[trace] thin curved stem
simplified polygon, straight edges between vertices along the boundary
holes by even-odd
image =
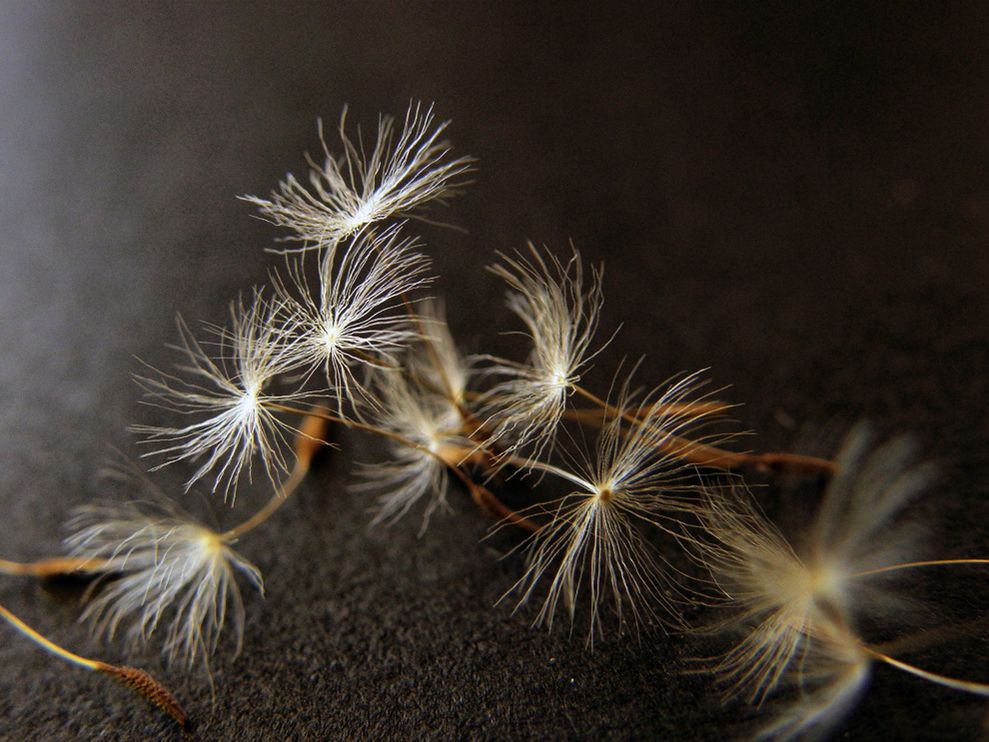
[[[322,413],[328,413],[325,407],[317,407],[305,414],[303,423],[295,440],[296,463],[290,476],[278,488],[267,504],[242,523],[220,535],[221,541],[232,542],[265,522],[283,505],[290,495],[294,493],[309,471],[312,459],[319,448],[324,444],[326,421]]]
[[[232,543],[248,532],[255,529],[270,518],[286,501],[304,479],[309,469],[308,465],[302,467],[298,461],[289,478],[281,484],[276,492],[264,506],[248,519],[220,535],[221,540],[228,543]]]
[[[920,568],[936,566],[963,565],[989,565],[989,559],[983,558],[961,558],[959,559],[950,559],[918,561],[895,564],[863,571],[852,574],[851,577],[858,578],[914,568]]]
[[[505,459],[506,462],[522,469],[531,469],[547,473],[570,482],[589,491],[593,490],[594,486],[582,478],[566,470],[551,464],[520,456],[512,455]]]
[[[4,619],[23,635],[46,651],[72,664],[91,670],[98,670],[101,663],[97,661],[76,654],[54,643],[25,623],[0,603],[0,616]]]
[[[38,632],[0,604],[0,616],[25,637],[46,651],[73,665],[105,674],[122,683],[170,716],[183,728],[187,726],[188,717],[174,696],[158,681],[145,671],[132,667],[118,666],[76,654],[53,642]]]
[[[434,458],[442,463],[456,475],[468,488],[474,501],[483,509],[511,522],[527,530],[534,531],[540,527],[506,506],[488,489],[475,483],[459,466],[448,461],[437,453],[410,438],[376,426],[335,415],[324,410],[305,410],[278,403],[265,402],[265,406],[273,410],[296,414],[301,414],[340,424],[350,428],[380,436]]]
[[[25,563],[8,560],[0,559],[0,573],[16,576],[28,576],[36,578],[45,578],[60,575],[79,573],[98,572],[106,567],[108,560],[103,559],[85,558],[56,557]]]
[[[488,489],[482,485],[478,484],[471,479],[458,467],[450,465],[448,462],[444,462],[467,487],[476,504],[482,509],[501,519],[530,532],[534,533],[539,531],[541,526],[508,507]]]
[[[790,472],[812,474],[834,474],[838,468],[834,462],[814,457],[782,453],[750,454],[732,452],[706,444],[689,440],[680,436],[670,435],[659,447],[694,464],[727,470],[748,468],[767,473],[780,472]],[[599,407],[610,416],[619,416],[624,420],[632,424],[641,424],[643,421],[631,412],[618,408],[578,385],[572,385],[571,389],[580,396]]]
[[[871,657],[903,671],[942,686],[983,696],[989,696],[989,684],[957,679],[931,672],[910,664],[903,662],[866,645],[862,645],[862,649]]]

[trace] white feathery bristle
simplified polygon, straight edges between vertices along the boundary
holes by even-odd
[[[843,596],[844,591],[835,589],[841,576],[824,571],[818,573],[798,555],[779,531],[752,506],[747,507],[743,491],[735,491],[731,502],[712,496],[706,508],[700,512],[704,527],[716,542],[704,544],[700,557],[728,598],[730,606],[740,612],[718,625],[727,628],[746,627],[744,638],[721,657],[712,667],[732,695],[744,696],[749,703],[760,703],[775,689],[795,658],[805,650],[808,636],[821,627],[829,627],[836,616],[843,622],[848,619],[848,607],[842,602],[835,604],[833,598]]]
[[[423,531],[435,509],[447,507],[446,496],[449,482],[448,465],[458,465],[462,456],[472,450],[473,444],[460,434],[461,420],[459,410],[442,396],[411,386],[400,372],[390,371],[379,375],[380,410],[375,423],[383,429],[397,434],[422,447],[417,448],[396,441],[391,444],[393,458],[390,462],[364,466],[361,472],[366,481],[359,488],[379,492],[378,509],[374,522],[393,522],[402,516],[416,503],[428,495],[429,501],[424,515]]]
[[[361,136],[354,142],[346,132],[346,108],[342,114],[339,127],[342,153],[336,157],[329,152],[320,123],[320,137],[325,157],[322,166],[310,160],[309,189],[290,174],[267,199],[251,196],[242,198],[257,206],[261,215],[275,225],[289,228],[295,233],[287,239],[305,242],[301,248],[331,246],[375,222],[406,214],[431,201],[441,201],[453,194],[471,168],[471,158],[449,159],[450,146],[439,138],[450,122],[435,123],[432,107],[413,102],[408,109],[401,129],[396,131],[394,118],[380,115],[375,145],[366,153]]]
[[[706,422],[707,412],[691,410],[686,402],[699,385],[694,374],[631,405],[626,386],[616,407],[636,418],[634,423],[615,415],[606,421],[599,436],[595,454],[567,469],[536,463],[534,471],[556,474],[574,488],[561,499],[523,511],[550,519],[525,542],[529,567],[511,591],[521,592],[520,605],[535,596],[538,584],[548,577],[550,584],[535,622],[550,626],[562,599],[573,624],[581,594],[585,591],[590,619],[588,643],[603,629],[603,605],[611,601],[621,629],[623,624],[638,625],[658,607],[671,608],[670,594],[676,589],[667,576],[668,568],[643,533],[658,530],[676,538],[682,534],[681,520],[700,506],[701,494],[694,467],[683,462],[681,444],[672,445],[675,437],[695,431]]]
[[[413,378],[421,380],[440,393],[449,395],[453,403],[466,407],[466,393],[474,372],[471,360],[464,357],[457,346],[445,318],[445,310],[440,301],[431,299],[423,302],[418,307],[424,339],[413,347],[407,363]]]
[[[530,442],[536,442],[534,455],[538,456],[544,447],[552,448],[555,434],[573,387],[580,379],[580,372],[593,357],[588,351],[597,327],[602,303],[602,267],[592,268],[589,284],[585,286],[581,257],[575,248],[565,265],[550,253],[546,258],[530,243],[528,257],[519,254],[514,258],[502,255],[503,263],[489,269],[508,283],[507,305],[526,325],[532,348],[527,362],[520,364],[500,359],[491,359],[494,363],[484,373],[507,378],[494,386],[482,399],[482,414],[493,429],[494,437],[514,441],[512,448],[516,449]]]
[[[219,534],[168,508],[130,503],[77,508],[68,526],[72,534],[64,541],[74,557],[107,561],[101,578],[80,619],[90,623],[95,634],[112,639],[122,627],[132,646],[147,642],[159,627],[167,622],[163,651],[170,660],[191,667],[199,659],[207,664],[229,615],[231,619],[239,653],[244,629],[244,607],[235,576],[238,571],[253,586],[263,593],[263,584],[259,570],[230,547]]]
[[[865,571],[914,558],[922,540],[922,531],[915,522],[895,522],[905,507],[928,488],[937,476],[937,467],[933,464],[915,464],[918,447],[911,436],[898,436],[878,447],[869,425],[860,424],[849,432],[836,458],[838,472],[828,486],[810,532],[809,552],[816,563],[829,566],[832,571],[852,573]]]
[[[836,725],[849,713],[865,691],[871,672],[870,658],[853,635],[840,631],[815,636],[801,659],[800,668],[789,673],[788,681],[799,689],[794,698],[774,705],[771,711],[774,715],[770,722],[761,727],[756,735],[756,739],[783,742],[794,739],[815,740],[827,738]]]
[[[867,680],[869,657],[853,630],[863,616],[888,607],[891,599],[880,579],[892,575],[875,571],[898,564],[907,557],[909,524],[893,522],[906,504],[932,480],[931,466],[908,466],[915,450],[909,439],[899,438],[873,450],[869,428],[860,425],[850,433],[836,460],[838,471],[828,486],[805,544],[798,552],[750,501],[738,496],[731,503],[712,497],[699,515],[710,540],[698,541],[697,554],[724,592],[727,606],[738,613],[716,625],[723,630],[744,631],[744,637],[712,665],[731,695],[745,696],[749,702],[762,703],[787,676],[795,679],[803,694],[764,732],[767,737],[789,738],[834,725],[849,709]],[[806,693],[804,686],[817,676],[817,689]]]
[[[389,368],[397,365],[397,355],[420,338],[407,298],[414,291],[427,285],[431,279],[428,275],[429,259],[419,252],[414,238],[401,238],[399,224],[379,234],[366,230],[356,235],[345,246],[339,245],[327,251],[320,262],[319,286],[311,290],[302,259],[290,265],[287,282],[276,278],[276,290],[283,304],[294,339],[287,357],[292,364],[314,371],[321,366],[342,410],[344,401],[374,401],[364,382],[369,367]],[[365,371],[359,378],[354,368]]]
[[[186,484],[186,488],[212,473],[212,491],[223,491],[225,499],[235,497],[238,483],[244,472],[251,479],[253,457],[259,457],[266,475],[275,487],[277,475],[288,471],[284,451],[288,448],[287,433],[292,430],[269,409],[268,404],[291,403],[307,396],[303,391],[282,395],[272,394],[266,389],[275,377],[294,368],[296,363],[291,329],[282,324],[282,304],[267,302],[257,290],[249,307],[241,300],[231,304],[231,330],[217,330],[219,346],[214,356],[207,353],[182,320],[178,321],[180,344],[175,348],[185,355],[185,363],[176,367],[177,376],[152,369],[155,375],[136,378],[152,404],[194,419],[183,427],[136,425],[131,429],[144,436],[142,443],[155,448],[143,456],[165,457],[156,469],[185,459],[199,465]]]

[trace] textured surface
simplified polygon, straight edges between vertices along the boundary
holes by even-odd
[[[412,97],[436,101],[458,151],[480,158],[475,184],[442,215],[469,233],[423,227],[446,294],[454,330],[470,350],[518,351],[496,331],[513,327],[494,278],[481,269],[496,249],[515,249],[529,239],[561,248],[571,237],[589,259],[607,262],[605,327],[625,326],[592,382],[601,389],[621,355],[647,354],[643,380],[702,367],[743,406],[737,415],[759,450],[786,449],[810,429],[872,417],[887,431],[916,430],[931,455],[950,464],[941,486],[922,507],[943,522],[940,554],[984,553],[989,437],[989,129],[988,19],[965,11],[829,13],[805,9],[704,9],[638,13],[609,3],[591,11],[501,3],[139,5],[23,2],[0,7],[0,500],[2,557],[27,558],[55,553],[67,509],[101,495],[96,473],[111,444],[134,453],[125,425],[154,419],[129,379],[138,358],[164,365],[177,311],[191,320],[222,321],[230,298],[264,278],[276,260],[262,251],[276,235],[233,196],[265,192],[316,147],[315,117],[333,120],[347,103],[354,121],[371,122],[379,111],[401,112]],[[580,638],[529,629],[531,613],[493,604],[521,572],[507,532],[482,541],[490,524],[463,499],[420,538],[415,517],[386,530],[368,530],[367,500],[347,491],[349,460],[374,460],[376,443],[340,434],[344,453],[329,458],[279,517],[242,547],[266,574],[267,598],[250,597],[244,654],[215,658],[215,701],[205,679],[163,667],[153,650],[127,657],[116,645],[98,650],[75,622],[78,592],[5,579],[0,601],[68,646],[152,670],[183,700],[203,739],[446,738],[723,738],[741,730],[749,711],[721,705],[706,678],[682,674],[685,659],[709,648],[653,629],[585,651]],[[0,635],[0,739],[177,738],[169,722],[104,680],[59,665],[3,628]],[[985,704],[879,670],[870,693],[847,724],[849,738],[976,738],[986,713]],[[940,656],[942,669],[972,673],[985,666],[985,645]],[[265,495],[244,492],[227,522]],[[177,492],[184,472],[174,469],[156,480]]]

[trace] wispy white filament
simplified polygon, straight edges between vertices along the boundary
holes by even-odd
[[[798,695],[790,703],[783,702],[770,721],[762,726],[756,735],[756,739],[782,742],[795,739],[808,740],[826,739],[837,723],[848,714],[864,693],[871,674],[870,659],[853,635],[833,631],[829,634],[819,634],[808,645],[799,670],[791,674],[791,679],[798,688]]]
[[[526,325],[532,348],[527,361],[521,364],[493,358],[494,364],[485,372],[506,378],[485,394],[482,410],[494,430],[495,437],[513,441],[516,449],[534,440],[536,456],[545,447],[551,447],[569,395],[580,379],[580,371],[594,356],[587,352],[597,327],[603,298],[601,288],[602,268],[592,268],[589,284],[585,285],[582,262],[575,248],[565,265],[551,254],[544,256],[530,243],[528,256],[519,254],[514,258],[502,255],[503,264],[492,266],[491,271],[505,280],[509,288],[506,304]]]
[[[206,661],[215,648],[224,625],[230,617],[239,653],[244,629],[244,607],[235,576],[239,572],[252,586],[264,592],[260,571],[231,548],[218,534],[170,508],[130,503],[77,508],[68,526],[72,534],[65,541],[73,556],[91,560],[107,560],[103,577],[79,620],[89,621],[95,634],[112,639],[122,628],[128,641],[134,645],[146,643],[161,625],[164,629],[163,651],[170,660],[192,666],[199,660]]]
[[[684,463],[683,448],[673,444],[677,437],[695,431],[705,423],[705,413],[692,410],[686,403],[699,386],[693,374],[632,406],[624,393],[617,407],[637,419],[633,423],[614,415],[606,422],[599,437],[595,454],[567,470],[537,463],[532,468],[562,477],[572,489],[565,497],[531,510],[549,517],[549,521],[527,541],[528,570],[512,589],[521,593],[520,604],[535,596],[538,584],[548,578],[549,586],[535,622],[551,625],[561,600],[573,623],[578,599],[586,592],[590,615],[589,644],[603,627],[602,608],[610,600],[620,623],[637,624],[652,613],[656,605],[669,606],[672,586],[667,577],[669,569],[653,549],[645,532],[658,530],[674,537],[681,534],[680,520],[700,507],[700,491],[693,466]]]
[[[407,362],[414,379],[440,393],[448,394],[452,403],[466,406],[466,393],[474,373],[472,361],[464,356],[459,350],[446,321],[444,308],[438,300],[428,300],[419,305],[420,326],[424,336],[421,342],[414,346]]]
[[[850,708],[868,678],[869,656],[855,635],[855,625],[862,617],[889,605],[890,597],[877,583],[880,576],[872,571],[902,561],[907,552],[906,524],[895,521],[905,505],[931,481],[932,470],[930,466],[909,467],[914,448],[907,439],[897,439],[871,452],[872,435],[863,425],[851,432],[837,459],[838,471],[826,491],[805,547],[795,550],[770,521],[740,497],[730,504],[713,498],[700,514],[713,541],[700,550],[701,557],[737,613],[718,626],[743,633],[744,637],[713,665],[732,694],[760,704],[788,677],[801,688],[801,695],[765,729],[764,736],[787,739],[810,732],[819,733],[834,725]]]
[[[160,456],[166,459],[155,468],[186,460],[199,466],[186,483],[186,488],[212,474],[212,491],[222,491],[225,498],[235,496],[238,482],[244,474],[251,478],[253,458],[258,457],[269,480],[274,484],[279,473],[288,471],[284,453],[288,445],[286,433],[291,430],[267,405],[292,402],[307,395],[302,391],[281,395],[271,393],[267,388],[275,377],[293,368],[297,363],[291,329],[282,325],[282,304],[268,302],[256,291],[250,306],[239,300],[231,305],[231,329],[217,331],[219,342],[215,355],[208,354],[182,321],[178,322],[180,344],[176,347],[185,357],[185,363],[177,366],[175,375],[155,371],[155,375],[138,378],[151,403],[185,416],[192,421],[180,427],[138,425],[133,427],[153,449],[144,456]]]
[[[366,481],[361,488],[379,492],[376,522],[391,522],[401,517],[416,503],[428,496],[429,502],[424,513],[423,530],[436,509],[447,506],[446,496],[449,482],[448,465],[458,465],[463,454],[470,451],[473,444],[460,435],[461,417],[456,407],[444,396],[410,385],[399,371],[382,373],[379,384],[381,408],[376,422],[381,428],[401,435],[422,448],[415,448],[397,441],[391,444],[393,459],[387,463],[364,467],[362,473]]]
[[[388,229],[379,235],[367,230],[326,251],[320,259],[319,285],[311,289],[302,260],[289,266],[288,282],[277,280],[277,288],[294,339],[285,357],[289,363],[314,370],[321,367],[325,370],[328,384],[342,406],[345,400],[371,400],[361,376],[354,373],[372,367],[390,368],[397,364],[396,355],[420,337],[406,299],[414,291],[428,284],[429,260],[418,251],[416,240],[400,238],[400,225]]]
[[[435,123],[432,107],[413,102],[407,111],[401,128],[397,129],[391,116],[380,116],[374,145],[368,152],[359,133],[356,142],[346,132],[346,108],[338,128],[343,151],[337,155],[330,154],[320,125],[320,135],[325,157],[322,165],[310,160],[309,189],[290,174],[266,200],[252,195],[243,199],[258,206],[262,216],[276,225],[289,228],[294,234],[287,239],[305,242],[302,248],[332,245],[354,234],[366,226],[385,219],[408,214],[423,204],[449,196],[471,167],[470,158],[449,159],[450,146],[440,139],[449,122]]]

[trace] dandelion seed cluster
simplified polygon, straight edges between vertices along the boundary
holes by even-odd
[[[324,162],[309,161],[308,187],[290,174],[267,198],[244,196],[263,217],[284,230],[283,265],[271,272],[271,289],[257,288],[231,303],[228,327],[205,326],[203,340],[180,319],[174,369],[143,371],[138,380],[159,419],[133,426],[153,469],[175,465],[191,468],[185,489],[203,485],[233,505],[239,487],[267,482],[271,502],[228,531],[206,528],[157,493],[148,507],[146,484],[135,486],[136,501],[82,508],[71,518],[66,543],[72,559],[98,574],[82,616],[98,635],[142,643],[163,632],[165,655],[188,667],[208,661],[229,618],[238,649],[244,632],[244,606],[237,580],[262,591],[261,571],[233,548],[270,518],[303,480],[328,424],[387,441],[388,460],[361,463],[358,491],[371,491],[377,508],[373,524],[391,524],[419,507],[424,531],[437,510],[453,508],[454,490],[463,491],[505,527],[519,528],[520,575],[503,597],[547,628],[562,620],[584,631],[589,647],[606,634],[687,629],[682,609],[702,605],[729,616],[704,629],[735,640],[726,652],[702,665],[731,696],[759,706],[792,684],[798,691],[771,709],[760,735],[780,739],[823,732],[836,725],[863,692],[874,664],[880,662],[944,686],[987,695],[986,685],[939,676],[885,654],[860,635],[860,620],[889,606],[885,578],[938,562],[906,562],[912,556],[895,526],[901,511],[928,485],[930,469],[912,466],[913,452],[901,439],[876,449],[864,428],[855,429],[835,462],[778,454],[732,452],[725,405],[709,392],[702,372],[682,374],[643,391],[635,385],[635,369],[619,364],[609,393],[597,394],[584,384],[601,351],[615,339],[599,336],[603,305],[603,266],[588,266],[574,245],[560,255],[532,244],[516,253],[501,253],[489,272],[506,284],[506,307],[521,323],[528,351],[518,359],[461,352],[445,320],[442,304],[424,294],[433,279],[431,263],[408,219],[453,195],[473,169],[471,158],[454,157],[431,108],[413,102],[400,125],[383,115],[369,151],[340,119],[338,151],[332,152],[320,128]],[[762,513],[741,477],[747,472],[789,468],[831,478],[804,546],[797,548]],[[520,507],[508,506],[494,484],[517,481],[532,500]]]

